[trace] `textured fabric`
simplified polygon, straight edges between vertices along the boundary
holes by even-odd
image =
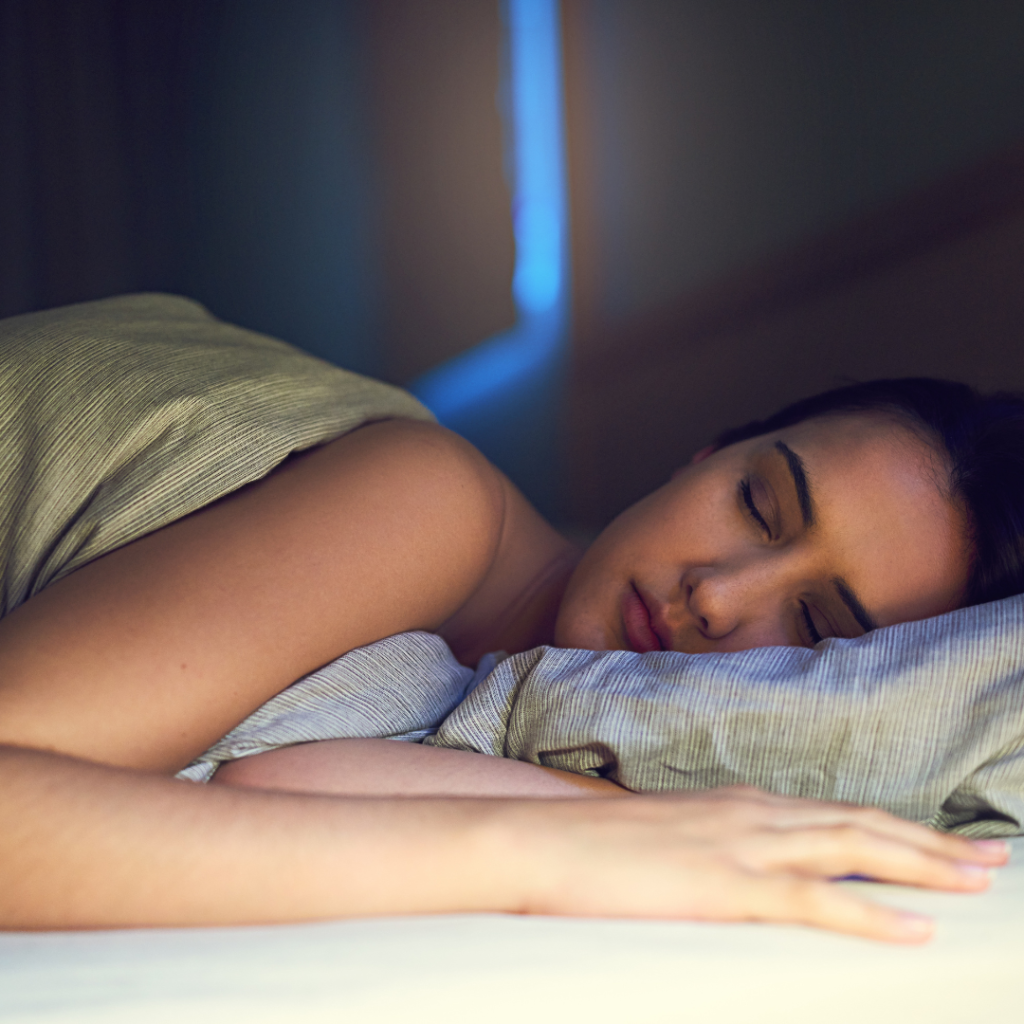
[[[334,738],[387,738],[419,742],[431,734],[495,665],[495,655],[483,657],[476,672],[458,663],[442,639],[432,633],[402,633],[351,652],[304,678],[266,703],[179,774],[179,778],[206,783],[221,763],[299,743]]]
[[[633,790],[701,789],[743,783],[784,794],[882,807],[902,817],[978,837],[1024,833],[1024,597],[1015,598],[873,632],[855,640],[828,640],[812,649],[779,647],[716,655],[606,653],[542,648],[504,660],[452,714],[429,743],[520,759],[575,772],[606,776]]]
[[[430,420],[432,415],[406,392],[329,365],[277,340],[221,322],[192,300],[168,295],[139,293],[0,320],[0,617],[42,589],[95,558],[170,523],[266,474],[291,453],[330,440],[368,421],[398,416]]]
[[[354,652],[291,687],[254,714],[183,775],[198,779],[209,777],[216,762],[315,738],[392,737],[523,760],[575,772],[608,777],[633,790],[686,790],[742,783],[784,794],[878,806],[903,817],[977,837],[1024,833],[1024,598],[1016,598],[876,631],[856,640],[828,640],[811,650],[781,647],[718,655],[606,652],[538,648],[495,663],[492,655],[474,674],[456,664],[440,638],[424,633],[402,634]]]

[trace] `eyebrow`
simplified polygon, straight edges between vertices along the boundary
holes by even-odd
[[[833,577],[832,582],[839,596],[861,626],[866,632],[878,628],[876,624],[844,579],[840,577]]]
[[[815,521],[815,508],[802,459],[782,441],[777,441],[775,447],[784,457],[792,477],[801,511],[803,522],[806,528],[813,526]],[[833,577],[832,583],[840,598],[860,625],[866,632],[876,629],[877,625],[866,610],[857,596],[842,577]]]
[[[784,456],[794,483],[804,525],[807,528],[813,527],[815,520],[815,510],[802,459],[782,441],[776,441],[775,448]]]

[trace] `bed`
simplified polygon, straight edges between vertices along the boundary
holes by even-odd
[[[972,1021],[1016,1011],[1024,960],[1024,838],[1015,838],[1015,859],[985,896],[959,896],[877,887],[879,898],[936,915],[940,934],[928,948],[896,948],[797,928],[456,916],[366,920],[258,928],[0,935],[0,1022],[154,1022],[209,1018],[254,1021],[518,1021],[524,1017],[642,1021]],[[334,734],[419,739],[611,777],[632,788],[697,788],[741,781],[792,794],[867,803],[970,835],[1016,834],[1024,821],[1024,730],[1019,695],[1024,673],[1024,599],[1018,598],[803,651],[785,648],[721,657],[608,652],[597,667],[594,652],[528,652],[503,661],[475,685],[451,675],[457,710],[411,707],[409,722],[393,720],[398,701],[378,692],[388,720]],[[95,441],[97,478],[74,479],[91,501],[78,501],[64,477],[51,482],[25,454],[26,481],[9,477],[14,509],[57,508],[33,521],[34,555],[12,563],[9,599],[17,605],[76,567],[262,476],[284,457],[369,420],[397,415],[430,418],[409,396],[308,360],[279,343],[221,324],[186,299],[137,296],[11,319],[4,329],[31,356],[13,366],[32,378],[7,384],[11,422],[39,422],[55,444],[71,444],[70,420]],[[76,419],[48,363],[64,353],[76,358],[75,386],[98,410],[96,374],[135,366],[141,382],[127,393],[154,404],[111,437],[112,413]],[[217,351],[215,385],[182,394],[194,348],[201,340],[204,366]],[[196,767],[256,751],[231,733],[227,749]],[[285,694],[259,712],[272,718]],[[183,489],[178,465],[191,467]],[[220,450],[247,456],[220,461]]]

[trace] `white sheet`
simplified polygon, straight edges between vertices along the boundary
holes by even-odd
[[[494,915],[384,919],[261,928],[0,935],[0,1020],[7,1022],[93,1022],[135,1024],[212,1020],[256,1022],[489,1022],[540,1020],[644,1022],[713,1021],[717,1024],[798,1024],[802,1022],[966,1024],[1001,1014],[1019,1020],[1024,992],[1024,839],[1017,839],[1012,864],[998,874],[992,889],[982,896],[960,896],[878,886],[857,886],[890,903],[937,915],[940,935],[926,948],[897,948],[798,928],[513,918]]]

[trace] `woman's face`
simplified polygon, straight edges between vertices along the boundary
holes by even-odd
[[[559,646],[595,649],[672,650],[696,653],[781,645],[811,645],[827,637],[856,637],[871,628],[937,615],[957,607],[966,586],[969,557],[964,518],[943,493],[948,474],[942,461],[916,433],[882,414],[862,413],[820,417],[721,449],[677,472],[670,482],[619,516],[590,547],[571,578],[557,618],[555,641]]]

